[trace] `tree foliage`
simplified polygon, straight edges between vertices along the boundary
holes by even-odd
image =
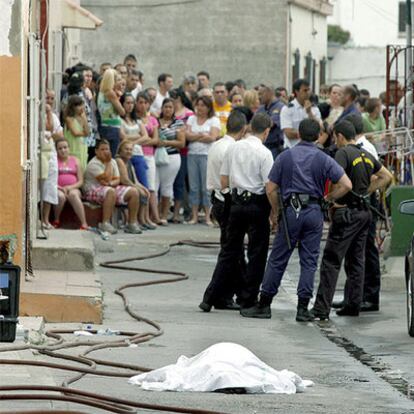
[[[328,25],[328,42],[343,44],[346,44],[350,38],[350,32],[343,29],[338,25]]]

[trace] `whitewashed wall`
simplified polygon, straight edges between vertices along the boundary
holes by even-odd
[[[332,0],[334,7],[333,16],[328,18],[329,24],[339,24],[342,28],[351,32],[351,37],[352,41],[355,46],[373,46],[384,47],[388,44],[398,44],[405,43],[404,37],[399,37],[398,30],[398,7],[400,0]]]
[[[0,11],[1,9],[0,18],[0,55],[5,55],[9,56],[11,55],[10,51],[10,47],[9,34],[11,26],[12,6],[15,0],[0,0]]]
[[[360,47],[350,48],[343,47],[334,51],[330,50],[330,55],[334,58],[329,62],[328,71],[328,75],[330,83],[338,83],[343,85],[356,83],[359,88],[364,88],[370,91],[372,96],[377,96],[386,89],[386,50],[382,47]]]
[[[293,54],[297,48],[299,49],[301,57],[300,68],[300,76],[303,77],[306,64],[306,55],[310,52],[312,53],[312,57],[316,60],[316,85],[315,90],[319,90],[319,61],[326,57],[327,59],[327,21],[326,17],[319,14],[310,12],[310,11],[292,4],[290,9],[291,23],[291,53],[290,57],[292,66],[294,61],[293,58]]]

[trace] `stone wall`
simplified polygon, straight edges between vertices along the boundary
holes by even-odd
[[[133,53],[139,58],[139,69],[144,72],[146,86],[155,84],[157,75],[162,72],[171,72],[178,84],[184,72],[206,70],[211,74],[212,80],[233,80],[237,78],[244,78],[250,87],[260,82],[271,82],[277,85],[285,83],[287,6],[285,0],[189,0],[185,1],[165,0],[82,0],[80,4],[104,21],[104,25],[96,31],[81,31],[82,59],[88,63],[93,63],[97,68],[103,61],[109,61],[114,64],[121,61],[126,54]]]

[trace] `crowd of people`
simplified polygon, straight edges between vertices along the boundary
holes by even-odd
[[[129,55],[119,64],[102,63],[98,73],[81,63],[67,70],[67,78],[62,91],[46,91],[46,130],[41,169],[43,207],[42,218],[45,228],[59,227],[62,210],[68,201],[79,220],[81,229],[88,229],[84,206],[85,201],[103,206],[100,230],[113,234],[118,232],[111,221],[115,207],[124,207],[125,215],[124,231],[135,234],[176,223],[219,225],[221,249],[212,279],[205,292],[200,308],[208,312],[213,307],[220,309],[239,309],[244,317],[269,318],[272,298],[277,294],[282,277],[294,248],[298,245],[301,267],[296,321],[328,318],[331,306],[339,306],[338,315],[355,316],[361,311],[379,310],[380,272],[378,250],[375,244],[376,218],[370,211],[377,203],[376,192],[389,184],[392,175],[381,165],[371,138],[385,129],[383,102],[355,85],[322,85],[318,96],[312,93],[308,80],[299,79],[294,82],[291,93],[284,87],[262,84],[249,89],[243,80],[210,83],[210,73],[186,74],[176,88],[171,74],[163,73],[158,76],[157,88],[144,86],[144,75],[138,70],[135,56]],[[331,226],[321,265],[321,279],[314,310],[308,310],[318,258],[325,210],[329,203]],[[344,259],[347,278],[344,300],[338,304],[332,303],[337,278]],[[276,234],[273,249],[266,265],[270,231],[272,227]],[[246,258],[243,241],[246,233],[249,239]],[[55,93],[60,93],[60,108],[55,107]]]
[[[305,112],[321,120],[325,131],[349,113],[356,112],[363,114],[364,132],[372,132],[385,129],[380,100],[369,96],[369,91],[343,88],[338,85],[322,86],[320,96],[311,95],[308,83],[303,80],[296,83],[290,96],[286,88],[260,84],[249,90],[242,79],[211,84],[209,72],[201,71],[196,75],[186,74],[178,87],[174,88],[173,76],[165,73],[159,75],[157,88],[144,86],[144,74],[137,69],[138,61],[131,53],[120,64],[102,63],[97,73],[90,67],[80,63],[66,70],[62,91],[48,90],[46,98],[46,128],[45,141],[42,147],[42,193],[43,205],[42,216],[43,226],[48,229],[61,226],[60,217],[66,202],[70,203],[79,220],[81,229],[88,229],[82,200],[102,205],[102,221],[99,225],[100,229],[114,234],[117,230],[110,221],[115,206],[128,206],[126,232],[137,233],[171,223],[197,224],[202,219],[208,226],[213,226],[210,214],[211,189],[207,182],[208,153],[213,143],[225,136],[227,119],[233,109],[240,108],[250,117],[257,112],[267,113],[272,118],[272,129],[264,144],[275,157],[284,149],[296,145],[298,123]],[[325,148],[331,144],[327,132],[319,141]],[[122,176],[123,164],[128,174]],[[111,151],[102,151],[106,144]],[[60,96],[58,107],[56,93]]]

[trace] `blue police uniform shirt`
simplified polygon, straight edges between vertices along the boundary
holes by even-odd
[[[274,100],[271,104],[267,106],[263,105],[260,106],[257,112],[260,113],[266,113],[271,119],[273,123],[268,136],[264,144],[267,148],[280,146],[284,144],[283,132],[281,129],[280,119],[280,115],[282,108],[286,105],[280,100]]]
[[[335,183],[344,175],[344,169],[333,159],[318,149],[314,143],[300,141],[297,145],[283,152],[277,157],[269,174],[269,180],[277,184],[280,188],[283,200],[287,200],[292,193],[306,194],[318,198],[322,198],[324,194],[325,184],[328,179]]]

